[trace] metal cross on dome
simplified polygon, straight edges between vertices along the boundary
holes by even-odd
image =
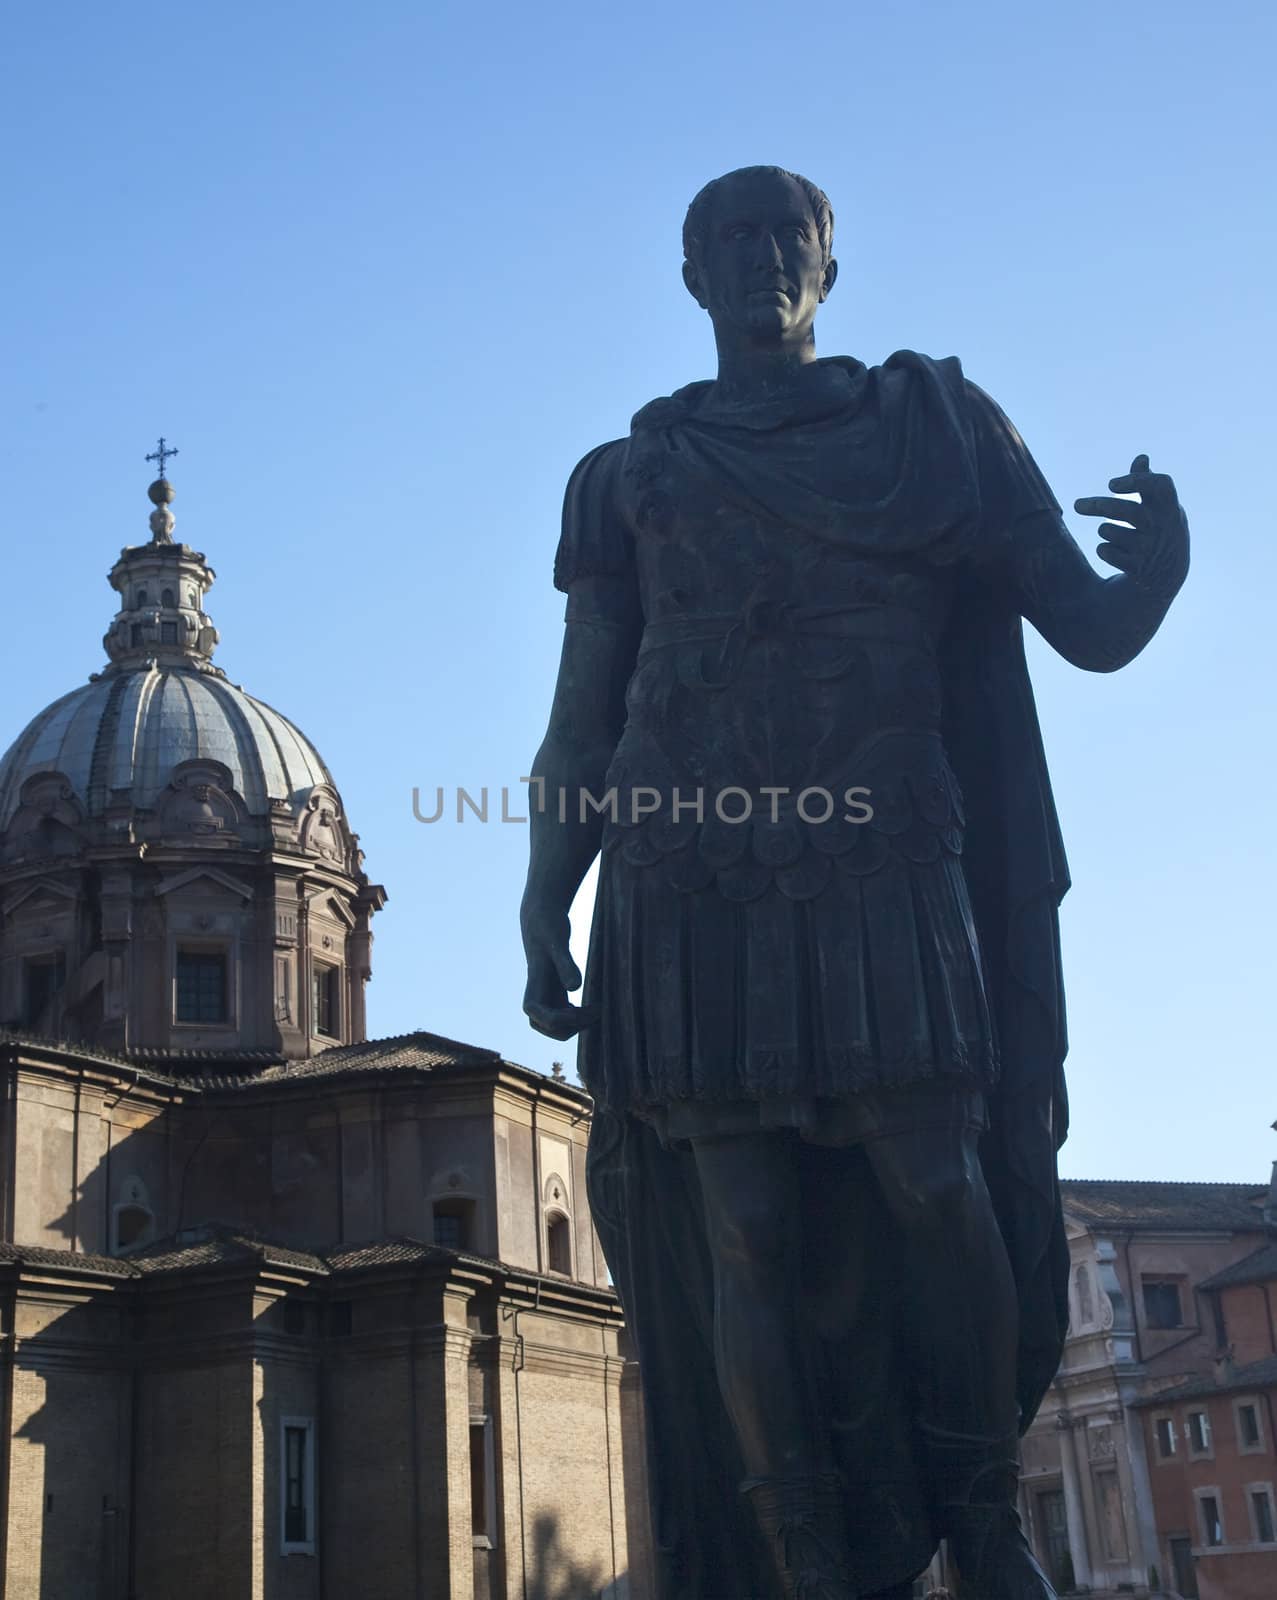
[[[145,458],[147,462],[158,461],[160,478],[164,478],[166,460],[180,453],[176,447],[167,447],[165,437],[160,435],[158,442],[158,447],[155,452],[147,454]]]

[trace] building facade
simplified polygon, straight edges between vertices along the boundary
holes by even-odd
[[[1268,1600],[1277,1593],[1277,1433],[1277,1242],[1269,1241],[1241,1260],[1218,1271],[1198,1286],[1214,1339],[1214,1368],[1156,1391],[1139,1402],[1158,1539],[1172,1583],[1180,1593],[1198,1600]]]
[[[202,605],[213,576],[202,554],[173,541],[172,487],[152,485],[151,541],[124,551],[110,574],[122,602],[106,636],[107,667],[34,718],[0,763],[0,1592],[8,1600],[582,1600],[648,1593],[639,1386],[584,1195],[589,1098],[572,1085],[428,1032],[367,1041],[363,1000],[382,889],[368,880],[334,780],[312,744],[285,717],[230,683],[211,658],[218,637]]]
[[[1070,1329],[1059,1374],[1022,1446],[1022,1515],[1037,1553],[1061,1591],[1084,1591],[1099,1596],[1166,1594],[1192,1598],[1208,1547],[1203,1523],[1189,1515],[1151,1445],[1150,1427],[1161,1426],[1163,1411],[1147,1412],[1151,1398],[1215,1385],[1222,1341],[1213,1284],[1268,1247],[1275,1212],[1271,1190],[1264,1185],[1071,1181],[1062,1184],[1071,1256]],[[1267,1571],[1277,1552],[1263,1549],[1267,1525],[1261,1522],[1248,1548]],[[1199,1590],[1213,1600],[1247,1600],[1251,1589],[1210,1588],[1208,1579]],[[1245,1526],[1238,1487],[1231,1526]],[[1267,1588],[1253,1593],[1277,1596],[1276,1569]]]

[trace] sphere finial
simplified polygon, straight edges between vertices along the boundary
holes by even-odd
[[[157,451],[147,454],[145,460],[158,462],[160,475],[149,487],[148,495],[156,509],[149,517],[153,543],[171,543],[175,519],[168,507],[176,495],[164,474],[167,459],[179,453],[177,447],[168,447],[164,436],[159,437]]]

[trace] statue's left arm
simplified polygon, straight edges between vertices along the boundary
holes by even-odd
[[[1112,495],[1082,498],[1074,503],[1078,513],[1103,517],[1098,555],[1118,572],[1106,579],[1095,571],[1065,525],[1058,503],[1013,424],[984,391],[967,381],[964,394],[974,450],[983,528],[981,551],[993,567],[990,578],[1057,651],[1075,665],[1091,671],[1114,671],[1130,662],[1154,635],[1186,575],[1189,562],[1189,529],[1170,476],[1150,470],[1147,455],[1136,456],[1129,473],[1110,480]],[[1122,494],[1137,494],[1139,500],[1117,498]]]
[[[1044,511],[1026,519],[1014,531],[1009,550],[1009,574],[1021,612],[1068,661],[1087,670],[1108,672],[1128,664],[1152,638],[1185,578],[1190,558],[1187,522],[1170,476],[1150,471],[1148,457],[1135,458],[1129,473],[1110,480],[1113,496],[1087,497],[1074,502],[1078,513],[1115,519],[1101,523],[1098,556],[1119,572],[1105,579],[1096,573],[1058,516]],[[1124,493],[1139,494],[1138,502],[1115,497]]]

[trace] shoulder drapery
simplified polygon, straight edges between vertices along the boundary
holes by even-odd
[[[628,577],[634,570],[633,537],[619,511],[618,476],[626,441],[620,440],[601,445],[588,453],[571,473],[565,493],[561,533],[554,561],[554,585],[566,593],[573,582],[584,577]]]

